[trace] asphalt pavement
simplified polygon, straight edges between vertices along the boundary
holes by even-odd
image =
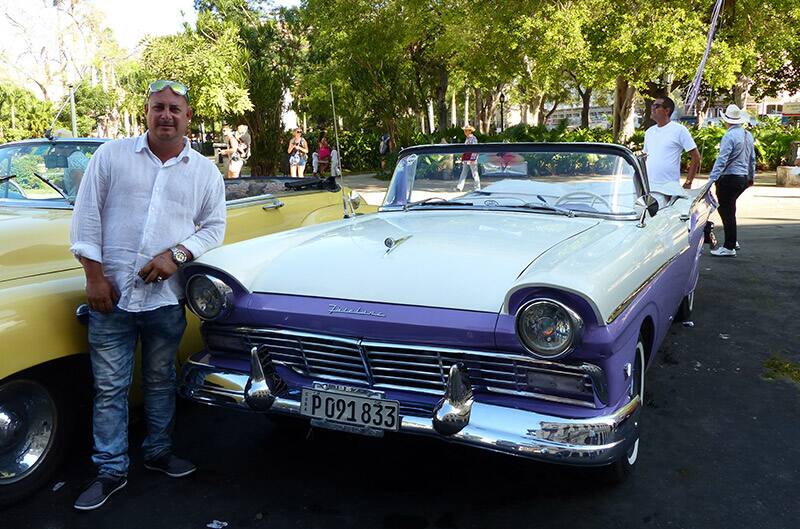
[[[429,439],[398,436],[375,439],[308,428],[303,423],[182,403],[176,426],[176,452],[197,462],[200,470],[190,478],[174,479],[144,470],[139,449],[144,425],[136,424],[131,431],[132,463],[128,486],[98,511],[78,514],[71,505],[90,473],[88,436],[83,438],[50,485],[25,502],[0,513],[1,529],[141,528],[200,529],[210,526],[234,528],[327,528],[432,529],[569,527],[578,528],[732,528],[787,529],[799,527],[800,442],[800,385],[770,368],[784,361],[800,363],[800,189],[774,188],[774,176],[761,175],[757,186],[748,190],[740,201],[740,252],[736,258],[703,257],[692,328],[674,324],[648,374],[639,465],[631,479],[615,488],[601,483],[595,473],[540,464]],[[352,187],[371,193],[381,184],[371,180]],[[722,238],[721,222],[716,217],[718,237]]]

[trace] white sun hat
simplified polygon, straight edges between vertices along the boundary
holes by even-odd
[[[724,122],[731,124],[744,124],[749,122],[749,115],[746,111],[741,109],[735,104],[729,104],[721,118]]]

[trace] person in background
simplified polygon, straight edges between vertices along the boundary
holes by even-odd
[[[290,176],[293,178],[303,178],[306,163],[309,151],[307,142],[303,136],[303,132],[301,128],[296,128],[293,136],[290,140],[288,145],[287,152],[289,154]]]
[[[335,148],[331,148],[331,177],[342,177],[341,166],[341,162],[339,156],[338,150]]]
[[[74,198],[77,194],[83,176],[89,162],[89,157],[74,144],[59,141],[54,144],[52,152],[53,154],[66,157],[67,166],[64,169],[61,189],[69,196]]]
[[[740,247],[737,240],[736,203],[739,196],[754,183],[756,159],[753,135],[742,126],[750,121],[748,113],[731,103],[720,118],[726,124],[727,130],[720,143],[720,151],[708,179],[715,184],[715,189],[719,205],[718,211],[723,223],[725,238],[723,246],[711,250],[711,255],[721,257],[736,257],[736,252]]]
[[[318,154],[319,160],[318,158],[319,170],[320,176],[324,176],[325,171],[330,168],[331,158],[331,149],[328,143],[327,137],[322,133],[319,141]]]
[[[477,164],[478,153],[465,152],[462,156],[462,168],[460,177],[456,187],[458,191],[463,191],[466,179],[468,173],[471,173],[475,186],[475,190],[480,190],[481,187]],[[475,128],[470,125],[465,125],[463,129],[465,136],[465,145],[478,144],[477,138],[474,134]]]
[[[237,128],[237,133],[236,137],[238,142],[238,148],[239,154],[243,162],[247,162],[252,153],[252,141],[248,126],[240,123]]]
[[[142,446],[145,468],[176,478],[192,474],[197,467],[173,454],[171,435],[175,416],[177,351],[187,323],[179,267],[222,243],[226,224],[225,186],[215,164],[191,148],[185,132],[192,117],[187,86],[174,81],[162,80],[151,83],[144,109],[148,131],[140,136],[103,143],[92,156],[77,195],[70,233],[71,251],[83,267],[86,279],[86,296],[89,307],[88,341],[95,391],[93,414],[93,461],[98,474],[76,499],[73,508],[84,511],[101,507],[111,495],[126,486],[129,467],[128,444],[128,397],[134,370],[137,342],[141,342],[141,366],[147,434]]]
[[[390,150],[390,136],[387,132],[382,135],[379,143],[378,152],[380,158],[380,162],[381,172],[385,172],[386,160]]]
[[[225,178],[230,179],[235,179],[239,177],[243,165],[243,161],[239,152],[239,142],[231,127],[225,126],[223,129],[223,136],[227,145],[226,149],[221,150],[220,153],[224,156],[225,160],[226,175]]]
[[[198,152],[201,152],[201,144],[198,137],[198,134],[194,133],[193,132],[190,136],[190,147]]]
[[[683,152],[686,151],[692,156],[687,176],[682,189],[691,189],[692,182],[700,166],[700,155],[693,139],[687,128],[681,124],[670,120],[675,108],[673,100],[666,96],[656,98],[651,105],[651,118],[657,123],[646,130],[645,135],[644,150],[647,155],[646,162],[647,173],[651,192],[658,202],[660,207],[664,207],[669,203],[672,196],[684,194],[680,185],[680,165]]]

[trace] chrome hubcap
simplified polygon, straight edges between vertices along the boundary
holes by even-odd
[[[44,388],[37,383],[29,381],[13,381],[0,388],[0,485],[10,484],[25,478],[43,461],[51,449],[56,425],[56,409],[54,403]]]

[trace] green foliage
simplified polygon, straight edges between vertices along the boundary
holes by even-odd
[[[50,124],[54,112],[51,103],[38,99],[31,91],[6,83],[0,85],[0,142],[11,141],[33,137],[41,137],[46,129]]]
[[[248,53],[239,34],[240,28],[234,21],[217,19],[207,12],[200,12],[198,16],[197,29],[185,28],[183,32],[176,35],[152,38],[147,42],[142,59],[146,76],[151,79],[171,79],[183,82],[190,88],[190,102],[198,116],[210,119],[218,119],[225,115],[237,115],[253,108],[246,81],[245,68],[248,58]]]
[[[791,142],[796,141],[800,141],[800,128],[781,125],[778,119],[771,118],[766,120],[759,125],[750,129],[754,137],[759,166],[764,169],[773,169],[778,166],[790,164],[794,161],[787,159]]]
[[[719,153],[719,147],[721,139],[726,130],[724,126],[710,126],[706,127],[693,127],[690,132],[698,148],[701,158],[700,172],[706,172],[710,171]],[[683,160],[688,163],[689,155],[685,155]]]
[[[791,163],[787,158],[791,142],[800,140],[800,128],[782,125],[778,119],[768,118],[761,122],[756,126],[748,128],[754,137],[757,163],[757,170],[774,170],[777,166]],[[701,172],[710,172],[719,153],[719,148],[722,136],[727,132],[724,125],[695,128],[689,129],[701,155]],[[684,155],[684,161],[688,161],[688,155]]]

